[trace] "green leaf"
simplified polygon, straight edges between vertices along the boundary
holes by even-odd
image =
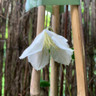
[[[44,87],[42,88],[47,87],[51,86],[50,85],[50,83],[49,82],[44,80],[40,80],[40,87]]]
[[[73,51],[72,59],[74,60],[75,58],[74,53]]]
[[[74,52],[73,50],[73,52],[72,59],[74,60],[75,59]],[[72,48],[70,49],[74,50],[74,48]]]
[[[0,38],[2,38],[2,34],[0,34]]]
[[[96,69],[94,72],[94,75],[96,75]]]

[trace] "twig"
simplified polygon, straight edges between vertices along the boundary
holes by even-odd
[[[0,14],[0,18],[1,17],[6,20],[6,16],[5,18],[4,16]]]
[[[68,5],[66,5],[66,9],[65,20],[65,26],[64,37],[67,38],[67,30],[68,18]],[[64,68],[64,64],[63,66],[63,70],[62,71],[61,78],[60,91],[60,96],[62,96],[63,92],[63,86],[64,76],[63,72]]]
[[[65,75],[67,74],[64,73],[63,66],[62,64],[62,71],[64,75],[64,76],[67,86],[70,96],[72,96],[69,86],[68,82]]]

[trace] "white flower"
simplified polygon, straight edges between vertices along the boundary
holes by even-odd
[[[59,35],[58,35],[55,33],[46,29],[44,29],[35,39],[31,45],[26,49],[25,50],[21,56],[20,55],[20,59],[22,59],[26,57],[28,57],[28,61],[32,64],[33,68],[36,68],[34,69],[39,70],[43,68],[48,64],[50,60],[50,57],[51,55],[54,60],[55,61],[61,64],[68,65],[70,64],[72,53],[73,55],[73,50],[69,48],[69,45],[67,43],[67,39],[66,39],[63,37]]]

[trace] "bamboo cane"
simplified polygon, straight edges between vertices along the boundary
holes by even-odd
[[[76,69],[77,83],[77,96],[87,96],[86,93],[86,82],[85,75],[86,77],[85,72],[85,57],[84,46],[83,42],[84,43],[82,39],[82,33],[80,29],[80,20],[78,6],[74,5],[72,6],[71,7],[71,12],[72,26],[73,37],[74,45],[75,59],[76,65]]]
[[[58,66],[59,66],[58,63],[54,62],[52,58],[51,59],[51,77],[50,84],[51,82],[50,91],[50,96],[58,96],[58,71],[59,73]],[[54,32],[58,33],[59,29],[58,31],[59,27],[59,6],[55,6],[54,4],[53,9],[52,22],[52,28]]]
[[[31,81],[30,92],[31,96],[40,96],[40,71],[37,71],[33,68],[31,79]],[[45,12],[45,7],[44,6],[40,6],[39,8],[38,6],[38,13],[37,26],[37,36],[40,32],[41,34],[41,32],[44,28]]]

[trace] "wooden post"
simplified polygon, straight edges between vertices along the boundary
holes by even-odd
[[[73,35],[74,47],[75,57],[76,69],[77,83],[77,96],[87,96],[86,93],[86,81],[85,77],[86,79],[85,75],[86,77],[85,72],[86,72],[85,69],[85,56],[84,47],[84,43],[82,37],[83,39],[82,35],[82,31],[80,29],[80,19],[79,15],[80,17],[78,7],[77,5],[73,5],[72,7],[71,5],[71,14],[72,28]]]
[[[40,96],[40,71],[37,71],[33,68],[31,79],[31,81],[30,92],[31,96]],[[38,13],[37,26],[37,35],[42,32],[42,31],[44,28],[45,12],[45,7],[44,6],[40,6],[39,8],[38,6]]]
[[[59,71],[58,68],[59,70],[58,65],[59,67],[58,63],[54,62],[52,58],[51,59],[51,77],[50,84],[51,82],[50,91],[50,96],[58,96],[58,73]],[[59,27],[59,6],[55,6],[54,4],[53,9],[52,22],[52,28],[54,32],[58,33],[59,29],[58,31]]]

